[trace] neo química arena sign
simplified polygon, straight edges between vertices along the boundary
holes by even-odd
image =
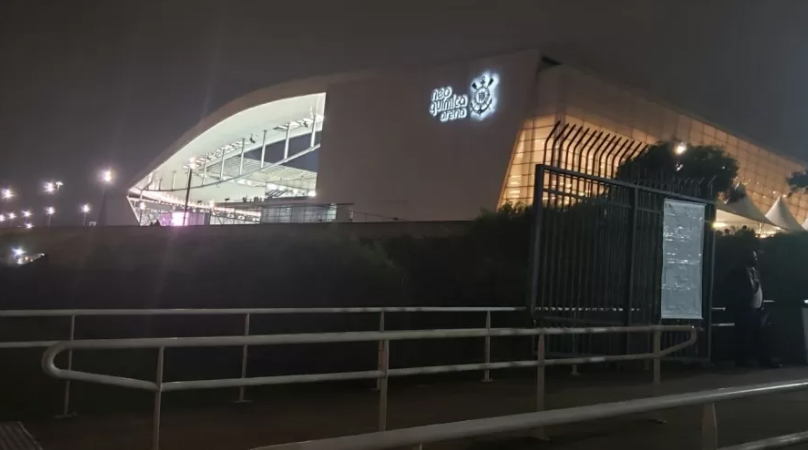
[[[469,94],[457,94],[451,86],[434,89],[432,93],[429,111],[433,117],[438,117],[441,122],[456,121],[470,117],[476,120],[482,120],[494,113],[496,107],[498,96],[497,90],[499,79],[498,75],[486,73],[474,79],[470,85]]]

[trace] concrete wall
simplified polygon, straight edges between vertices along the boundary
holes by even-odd
[[[486,59],[392,73],[358,81],[331,85],[328,89],[318,183],[318,201],[337,203],[353,203],[356,210],[410,220],[468,220],[479,214],[480,210],[496,208],[517,134],[529,106],[539,61],[539,52],[529,51]],[[451,86],[457,94],[467,93],[472,80],[486,72],[499,74],[498,103],[495,112],[484,120],[478,121],[471,118],[443,123],[428,112],[433,89]]]

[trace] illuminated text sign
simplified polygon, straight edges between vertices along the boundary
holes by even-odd
[[[433,90],[429,107],[429,113],[434,117],[438,117],[441,122],[455,121],[469,117],[478,120],[482,120],[491,115],[495,110],[498,98],[497,92],[498,82],[498,75],[486,73],[472,81],[468,94],[461,94],[455,93],[453,88],[449,86],[435,89]]]

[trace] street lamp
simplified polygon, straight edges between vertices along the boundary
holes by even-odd
[[[51,220],[56,211],[54,207],[47,207],[45,210],[47,217],[48,215],[47,226],[49,227],[51,224]]]
[[[681,155],[686,152],[688,148],[686,143],[682,142],[680,142],[675,146],[674,151],[676,155]]]
[[[30,211],[26,210],[24,211],[21,212],[21,213],[24,218],[28,218],[32,215]]]
[[[183,217],[183,226],[186,226],[188,221],[188,212],[190,193],[192,181],[193,171],[195,167],[195,158],[191,157],[189,161],[188,168],[188,179],[187,184],[185,201]]]
[[[89,204],[85,204],[81,206],[81,211],[83,215],[83,221],[82,226],[86,226],[87,216],[88,213],[90,212],[91,208]]]
[[[2,194],[1,194],[3,199],[6,200],[10,199],[14,197],[14,193],[11,189],[7,188],[3,188],[5,189],[2,189]]]
[[[101,204],[98,215],[97,224],[98,226],[102,226],[106,225],[106,200],[108,187],[113,184],[114,176],[113,170],[107,169],[100,172],[100,179],[102,183],[102,195]]]

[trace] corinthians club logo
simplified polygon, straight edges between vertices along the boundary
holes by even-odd
[[[431,116],[438,117],[441,122],[454,121],[470,117],[476,120],[483,120],[494,112],[496,107],[498,78],[496,74],[485,73],[471,81],[469,94],[456,94],[452,87],[447,86],[433,90],[429,110]]]

